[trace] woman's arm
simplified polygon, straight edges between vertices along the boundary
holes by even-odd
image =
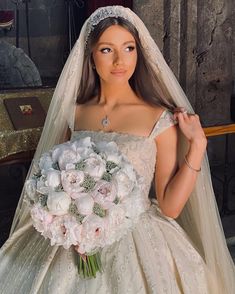
[[[157,151],[157,157],[155,177],[156,192],[159,205],[163,213],[168,216],[174,218],[178,217],[186,203],[195,185],[198,172],[195,170],[200,170],[201,164],[206,147],[207,141],[201,127],[199,119],[196,115],[192,116],[182,113],[175,114],[175,118],[178,119],[180,129],[189,141],[189,148],[186,157],[189,164],[192,168],[191,168],[184,162],[179,169],[177,165],[177,148],[178,140],[177,127],[175,126],[171,127],[160,135],[156,137]]]

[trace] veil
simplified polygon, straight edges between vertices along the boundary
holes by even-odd
[[[173,101],[178,106],[184,107],[193,114],[193,110],[186,96],[174,75],[166,63],[159,49],[150,35],[146,27],[137,15],[129,9],[121,6],[109,6],[100,8],[93,13],[84,24],[79,37],[64,67],[55,90],[49,109],[42,134],[27,177],[33,173],[33,163],[37,161],[41,154],[51,149],[54,145],[62,142],[65,136],[68,126],[73,130],[75,112],[76,100],[81,78],[83,63],[83,59],[86,42],[89,34],[100,21],[108,17],[123,17],[132,23],[136,28],[139,34],[140,40],[152,68],[156,72],[161,85],[165,90],[168,101]],[[209,276],[211,276],[211,284],[214,284],[212,293],[228,294],[235,293],[235,269],[231,257],[227,248],[221,223],[215,199],[211,181],[207,157],[205,156],[202,163],[202,170],[198,177],[195,188],[178,220],[177,220],[186,232],[205,261],[209,270]],[[10,234],[19,234],[22,228],[30,224],[29,207],[24,200],[25,194],[24,187],[22,193],[15,215]],[[179,158],[181,162],[186,150],[186,143],[183,137],[180,139]]]

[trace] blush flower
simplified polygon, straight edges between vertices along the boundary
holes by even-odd
[[[83,187],[81,187],[82,182],[83,183],[85,176],[83,171],[75,170],[67,170],[65,171],[61,171],[61,180],[64,191],[66,191],[68,194],[81,192],[83,191]]]
[[[113,182],[108,182],[100,180],[96,185],[93,192],[92,193],[92,197],[94,198],[95,202],[101,205],[104,209],[108,209],[109,207],[113,205],[113,201],[114,201],[117,195],[117,191],[116,186]]]
[[[65,215],[61,217],[55,217],[53,221],[50,225],[50,232],[51,236],[50,237],[51,241],[51,245],[61,245],[66,249],[70,248],[71,245],[75,245],[81,241],[82,226],[77,223],[76,219],[72,216],[68,215]]]
[[[49,226],[51,223],[53,219],[53,217],[50,213],[43,209],[40,205],[36,204],[31,210],[30,212],[33,222],[35,228],[40,232],[47,236],[49,228]]]
[[[80,244],[79,243],[79,248],[77,249],[79,253],[83,254],[87,252],[90,252],[97,248],[103,244],[104,240],[106,224],[104,220],[98,216],[94,214],[90,215],[84,219],[82,232],[82,240]]]

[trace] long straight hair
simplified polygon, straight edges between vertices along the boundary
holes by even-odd
[[[84,49],[85,50],[83,68],[82,76],[77,101],[78,104],[85,104],[93,98],[100,95],[100,80],[93,63],[92,52],[102,33],[108,28],[113,25],[118,25],[124,28],[132,34],[136,42],[137,54],[137,62],[135,70],[129,81],[130,86],[138,97],[149,104],[163,107],[171,110],[175,107],[174,103],[166,99],[164,94],[166,90],[162,88],[157,75],[153,70],[149,63],[141,43],[138,32],[134,26],[126,19],[119,17],[109,17],[99,22],[89,36]]]

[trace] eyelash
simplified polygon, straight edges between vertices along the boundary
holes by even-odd
[[[110,53],[112,50],[113,49],[107,47],[105,48],[100,49],[100,52],[104,54]],[[129,46],[124,49],[129,49],[128,52],[131,52],[135,50],[135,47],[133,46]],[[109,52],[104,52],[107,50]]]

